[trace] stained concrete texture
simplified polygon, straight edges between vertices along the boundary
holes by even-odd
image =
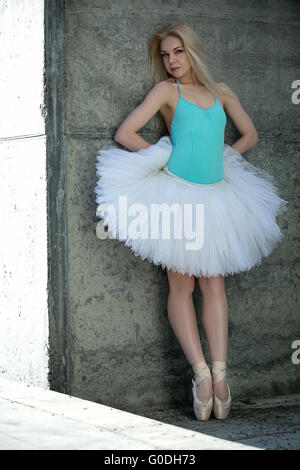
[[[300,395],[289,396],[266,400],[262,399],[248,403],[234,402],[229,419],[222,421],[212,418],[208,421],[198,422],[195,418],[191,409],[182,410],[154,409],[149,410],[142,416],[78,398],[25,384],[0,378],[0,450],[7,450],[117,450],[180,450],[231,450],[298,449],[300,441],[299,419],[300,413]]]

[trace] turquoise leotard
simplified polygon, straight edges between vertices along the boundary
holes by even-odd
[[[167,163],[167,170],[177,176],[194,183],[207,184],[217,182],[223,180],[223,156],[224,136],[226,121],[226,115],[220,103],[215,95],[215,104],[207,109],[202,108],[189,101],[185,100],[181,95],[179,82],[176,79],[179,92],[179,97],[170,131],[170,136],[173,149],[170,157]]]

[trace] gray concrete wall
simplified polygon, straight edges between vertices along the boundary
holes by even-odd
[[[63,251],[67,255],[64,279],[67,287],[64,308],[55,307],[51,320],[52,353],[56,358],[52,388],[66,390],[73,395],[129,410],[137,410],[154,405],[169,405],[191,402],[191,369],[172,331],[167,318],[168,281],[165,271],[133,255],[128,247],[116,240],[99,240],[96,235],[95,172],[96,152],[105,144],[115,144],[112,137],[120,123],[143,98],[153,85],[148,59],[148,42],[152,34],[164,26],[174,22],[185,22],[196,30],[202,42],[211,72],[218,81],[224,81],[237,93],[244,108],[252,118],[260,137],[259,144],[244,155],[250,162],[274,175],[281,195],[289,201],[288,212],[278,219],[285,236],[280,244],[261,266],[226,279],[229,310],[228,378],[234,398],[246,399],[252,396],[271,396],[299,391],[300,381],[299,367],[291,362],[293,340],[300,339],[299,322],[299,205],[297,181],[299,174],[299,107],[291,101],[292,83],[297,77],[299,62],[299,43],[294,42],[299,29],[300,11],[295,2],[281,1],[266,2],[188,1],[182,2],[76,0],[66,0],[64,15],[64,113],[59,109],[60,120],[64,114],[64,152],[55,158],[64,158],[66,169],[56,172],[65,178],[67,215]],[[197,286],[193,297],[199,320],[200,333],[208,364],[210,360],[201,321],[201,297]],[[154,144],[156,137],[153,118],[139,133]],[[231,145],[240,135],[229,118],[225,142]],[[61,24],[61,12],[52,17],[52,28],[57,18],[58,32]],[[61,284],[58,292],[53,290],[53,307],[56,293],[61,302]],[[59,357],[63,366],[59,369]]]
[[[1,222],[0,245],[0,373],[4,378],[27,382],[33,385],[48,387],[48,349],[47,269],[46,158],[46,142],[43,112],[44,106],[43,74],[44,70],[44,8],[42,0],[0,0],[0,104],[0,204]]]
[[[68,349],[68,254],[67,199],[66,195],[67,191],[66,173],[67,169],[67,152],[65,151],[64,116],[65,111],[64,102],[65,77],[64,66],[64,4],[59,0],[46,0],[45,5],[45,89],[46,117],[45,121],[47,138],[47,170],[48,248],[48,270],[49,340],[49,382],[51,387],[64,393],[69,393],[70,383],[68,372],[69,368]]]

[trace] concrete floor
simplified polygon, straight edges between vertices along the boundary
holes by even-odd
[[[86,450],[90,449],[103,450],[165,450],[219,450],[227,449],[244,450],[283,449],[294,450],[300,448],[300,395],[294,395],[251,401],[247,403],[233,402],[229,418],[223,421],[217,420],[212,416],[209,421],[200,422],[195,419],[192,408],[171,410],[153,409],[145,411],[142,416],[67,395],[0,378],[0,450]]]

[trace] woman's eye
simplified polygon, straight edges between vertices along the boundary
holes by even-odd
[[[164,57],[169,54],[163,53],[162,52],[161,56]],[[184,51],[182,50],[177,50],[175,51],[176,53],[179,52],[180,53]]]

